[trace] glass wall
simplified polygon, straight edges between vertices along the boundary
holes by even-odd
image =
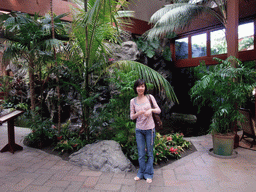
[[[187,59],[188,57],[188,38],[187,37],[185,38],[180,39],[176,40],[175,41],[175,52],[176,60],[183,59]]]
[[[249,22],[251,23],[242,24],[238,26],[238,50],[240,51],[253,50],[254,48],[254,24],[253,22]]]
[[[206,56],[207,52],[206,53],[206,48],[207,34],[206,33],[202,33],[204,34],[195,35],[191,37],[192,51],[192,58],[200,57],[205,56]]]
[[[227,53],[227,44],[225,36],[225,29],[220,29],[222,30],[218,30],[211,32],[210,33],[211,50],[211,55],[216,55],[223,54]]]
[[[194,35],[180,39],[175,40],[175,48],[176,60],[182,59],[195,58],[200,57],[207,56],[207,48],[211,49],[210,50],[210,54],[213,55],[226,54],[227,52],[227,46],[225,30],[224,28],[222,29],[213,31],[209,31],[201,34]],[[249,23],[242,24],[238,26],[238,50],[241,51],[253,50],[254,49],[254,22],[247,22]],[[207,34],[209,34],[210,38],[210,47],[207,47]],[[191,46],[192,55],[188,55],[188,46]],[[191,41],[189,41],[189,38],[191,38]]]

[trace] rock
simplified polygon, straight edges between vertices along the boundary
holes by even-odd
[[[111,49],[113,53],[114,61],[125,60],[133,60],[133,61],[138,59],[139,57],[140,52],[139,51],[136,43],[132,41],[126,41],[121,44],[122,45],[110,44],[108,45],[110,49]]]
[[[123,172],[130,172],[135,171],[135,168],[133,164],[126,158],[121,149],[120,145],[116,141],[110,140],[104,140],[96,143],[86,145],[85,147],[74,153],[69,156],[70,159],[69,162],[75,165],[81,166],[85,166],[93,170],[96,170],[106,172],[116,172],[114,173]]]
[[[189,114],[176,113],[172,113],[171,115],[171,119],[176,121],[180,121],[190,123],[196,123],[197,119],[197,117],[195,115]]]

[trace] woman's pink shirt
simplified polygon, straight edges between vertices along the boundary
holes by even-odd
[[[155,128],[155,124],[153,119],[152,114],[147,117],[146,116],[142,114],[143,115],[138,116],[136,120],[136,128],[139,129],[146,130]],[[130,117],[132,120],[132,116],[136,113],[142,110],[147,110],[151,109],[151,105],[149,100],[148,99],[145,103],[139,104],[137,102],[137,97],[136,97],[130,100]],[[154,97],[155,96],[149,95],[151,98],[154,108],[158,110],[154,113],[160,114],[161,112],[161,110],[158,105]]]

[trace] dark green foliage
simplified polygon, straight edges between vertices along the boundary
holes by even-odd
[[[195,68],[197,72],[197,76],[200,78],[191,89],[190,93],[195,105],[197,105],[199,110],[204,106],[210,106],[213,110],[214,113],[212,118],[212,122],[210,130],[211,132],[226,133],[233,131],[232,123],[241,120],[242,117],[238,110],[241,107],[246,103],[248,99],[251,95],[253,90],[256,85],[255,81],[256,75],[255,70],[244,67],[244,66],[240,61],[233,57],[230,57],[226,60],[215,59],[221,63],[217,65],[208,69],[205,65],[201,65]]]
[[[55,151],[59,151],[60,153],[69,152],[69,153],[74,152],[80,149],[86,145],[87,144],[89,144],[88,140],[85,139],[85,135],[83,134],[79,134],[79,130],[71,130],[70,127],[70,121],[68,121],[68,122],[62,125],[61,132],[56,135],[56,139],[54,145],[54,149]]]
[[[53,123],[49,120],[48,119],[42,120],[39,116],[35,116],[32,124],[30,127],[32,131],[32,132],[28,134],[25,138],[25,142],[28,144],[26,145],[37,148],[42,148],[51,145],[53,142],[54,138],[55,134],[56,136],[57,130],[52,127],[53,125]]]
[[[135,151],[136,146],[135,137],[135,123],[130,120],[130,101],[135,95],[133,88],[133,84],[137,79],[138,75],[134,72],[127,72],[127,73],[117,70],[115,70],[111,75],[109,79],[109,83],[113,90],[115,90],[113,95],[109,102],[103,107],[99,113],[98,117],[92,119],[92,126],[94,127],[94,131],[98,139],[102,140],[105,139],[114,140],[118,142],[121,146],[125,154],[130,157],[133,158]]]

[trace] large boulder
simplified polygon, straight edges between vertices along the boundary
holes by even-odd
[[[68,161],[75,165],[81,166],[85,166],[93,170],[97,170],[105,172],[116,172],[114,173],[123,172],[131,172],[136,170],[133,164],[126,158],[121,149],[120,145],[116,141],[110,140],[105,140],[94,143],[86,145],[85,147],[74,153],[69,156],[70,160]]]

